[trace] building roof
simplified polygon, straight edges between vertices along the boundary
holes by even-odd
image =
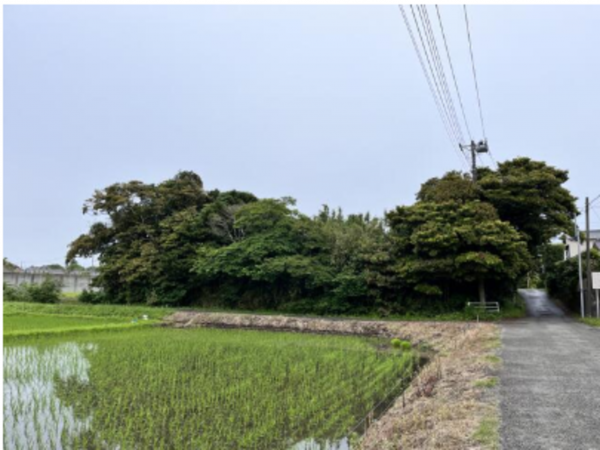
[[[600,230],[590,230],[590,239],[593,241],[600,241]],[[565,236],[566,240],[575,241],[576,241],[576,238],[572,236],[566,234],[562,236]],[[585,233],[586,234],[584,230],[580,230],[585,237]]]
[[[31,266],[27,268],[26,267],[25,272],[30,273],[35,273],[56,274],[64,274],[66,271],[63,269],[54,268],[50,268],[47,266]]]

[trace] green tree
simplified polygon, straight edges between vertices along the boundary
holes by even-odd
[[[537,270],[544,284],[547,280],[548,271],[552,269],[557,264],[564,260],[565,249],[565,245],[560,243],[548,243],[540,246],[539,259],[539,266]]]
[[[445,202],[450,201],[463,202],[472,201],[480,199],[480,195],[469,174],[462,173],[455,171],[447,172],[442,178],[432,178],[422,184],[417,196],[417,201],[430,202]]]
[[[106,297],[117,303],[133,303],[137,302],[187,304],[193,301],[200,289],[191,268],[198,245],[214,238],[201,212],[206,206],[224,197],[252,200],[253,195],[240,193],[221,193],[217,191],[206,192],[199,176],[192,172],[180,172],[173,178],[156,185],[134,181],[114,184],[96,192],[85,204],[83,210],[84,214],[91,214],[99,219],[87,232],[71,243],[67,257],[67,263],[71,263],[76,257],[88,257],[99,254],[99,273],[93,284],[104,289]]]
[[[231,307],[262,308],[276,309],[288,304],[319,296],[321,287],[329,283],[333,275],[331,268],[326,265],[321,253],[324,243],[309,218],[301,215],[291,207],[294,203],[289,199],[278,200],[272,199],[264,199],[244,205],[233,214],[231,229],[236,237],[229,245],[219,246],[210,243],[200,246],[194,269],[203,283],[216,289],[220,297],[219,302]]]
[[[3,259],[3,266],[4,270],[10,270],[12,271],[21,269],[18,266],[10,261],[5,257]]]
[[[497,171],[482,167],[478,171],[479,180],[476,184],[472,183],[470,176],[455,171],[449,172],[440,178],[433,178],[425,182],[417,195],[418,201],[435,202],[457,201],[462,202],[479,200],[492,204],[496,209],[501,220],[509,222],[526,237],[529,250],[534,257],[539,254],[539,247],[562,232],[571,232],[573,218],[577,215],[576,200],[564,186],[568,179],[568,172],[550,166],[545,163],[527,158],[517,158],[499,164]]]
[[[426,202],[419,202],[412,206],[399,207],[387,214],[397,262],[396,269],[399,277],[409,284],[415,293],[424,297],[441,297],[448,302],[454,290],[460,292],[465,285],[474,287],[488,281],[499,283],[513,283],[527,269],[529,257],[524,239],[509,223],[500,220],[495,210],[491,205],[478,201],[462,202],[451,201],[442,203]]]
[[[529,249],[532,255],[536,255],[541,245],[548,243],[550,239],[558,235],[562,232],[571,232],[573,219],[577,215],[576,200],[564,186],[568,179],[568,172],[528,158],[517,158],[499,164],[497,172],[489,170],[480,174],[479,185],[481,190],[482,200],[489,202],[496,208],[501,219],[510,223],[520,232],[526,236]]]
[[[66,270],[70,272],[77,271],[84,271],[86,270],[78,261],[74,259],[75,260],[70,261],[66,268]]]
[[[340,208],[334,211],[325,205],[314,219],[324,236],[328,264],[334,269],[335,275],[333,281],[334,288],[330,292],[330,301],[342,312],[353,312],[368,313],[375,309],[381,314],[387,314],[394,311],[394,303],[397,293],[397,277],[391,268],[392,258],[390,242],[382,220],[372,217],[368,214],[352,214],[345,217]]]

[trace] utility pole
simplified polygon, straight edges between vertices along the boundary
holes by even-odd
[[[592,300],[593,294],[591,280],[591,262],[590,255],[591,257],[590,244],[590,204],[589,197],[586,197],[585,209],[586,219],[586,279],[587,277],[586,290],[587,297],[586,306],[586,315],[591,316],[592,308]]]
[[[478,153],[485,153],[489,152],[488,144],[486,140],[483,140],[476,144],[473,140],[470,144],[458,144],[462,152],[466,150],[470,152],[471,160],[471,172],[473,184],[478,182],[476,158]]]
[[[471,165],[472,177],[473,183],[477,183],[477,174],[476,157],[477,153],[476,152],[476,147],[474,141],[471,141],[470,151],[471,155]]]
[[[574,231],[578,246],[577,250],[578,254],[578,267],[579,279],[580,301],[581,318],[585,317],[585,307],[584,290],[583,281],[582,262],[581,251],[580,232],[576,222],[574,224]]]
[[[471,156],[471,169],[472,181],[475,185],[478,180],[476,158],[478,153],[485,153],[489,152],[487,140],[483,140],[476,144],[472,139],[470,144],[459,144],[459,148],[463,151],[468,150]],[[478,282],[479,300],[481,304],[486,304],[485,281],[483,277],[481,277]]]

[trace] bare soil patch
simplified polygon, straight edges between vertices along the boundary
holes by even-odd
[[[496,354],[499,343],[499,329],[496,325],[487,323],[445,322],[399,322],[356,320],[344,320],[220,313],[209,313],[185,311],[172,314],[164,320],[164,326],[183,327],[229,327],[301,332],[375,336],[392,338],[396,337],[430,349],[430,362],[420,371],[404,394],[395,401],[385,414],[371,424],[361,440],[360,447],[364,450],[409,449],[497,449],[498,437],[498,412],[497,389],[488,381],[494,377],[499,365]]]

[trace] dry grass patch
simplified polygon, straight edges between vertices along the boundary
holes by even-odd
[[[491,377],[498,363],[498,357],[494,354],[498,339],[498,327],[490,324],[473,325],[461,332],[444,331],[446,339],[435,340],[434,350],[438,350],[436,359],[424,368],[405,393],[404,402],[397,400],[392,407],[366,434],[362,442],[362,450],[395,449],[495,449],[498,444],[498,409],[494,391],[476,386],[481,383],[490,384]],[[435,388],[429,396],[421,396],[422,384],[432,376],[438,377]],[[424,323],[424,327],[432,326]]]

